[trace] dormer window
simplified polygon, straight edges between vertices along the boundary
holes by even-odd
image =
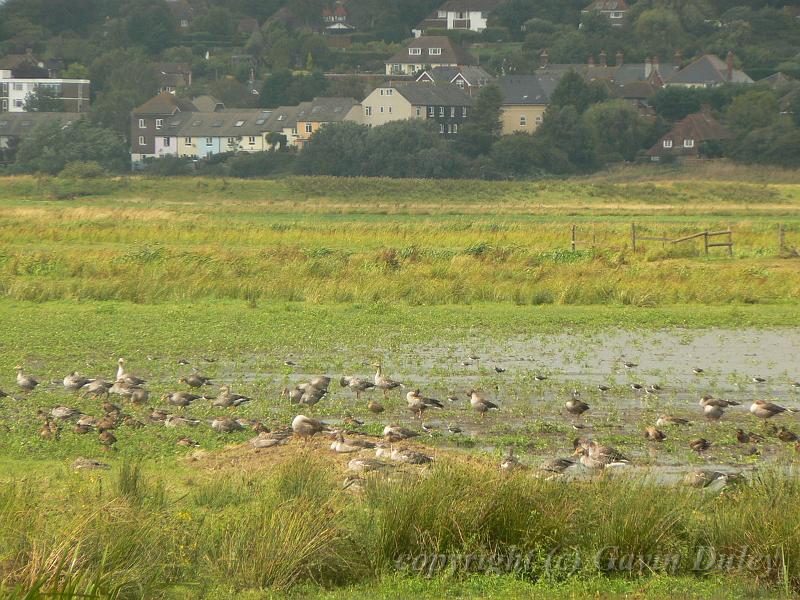
[[[434,56],[442,55],[441,54],[443,49],[439,48],[429,48],[428,53],[429,51],[429,55]]]
[[[672,148],[673,144],[673,141],[670,139],[665,139],[663,142],[663,147],[666,149]]]
[[[610,14],[610,18],[614,19],[618,19],[623,18],[623,12],[617,11],[612,11]]]
[[[413,47],[408,49],[409,55],[413,56],[417,56],[421,55],[421,48],[413,48]]]
[[[694,140],[692,139],[684,139],[684,147],[687,148],[693,148],[694,146]]]

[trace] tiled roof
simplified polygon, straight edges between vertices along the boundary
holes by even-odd
[[[359,104],[354,98],[326,97],[315,98],[310,102],[301,104],[297,116],[297,121],[302,122],[306,121],[324,123],[340,121],[344,119],[353,107]]]
[[[133,109],[133,113],[143,115],[171,115],[177,112],[187,112],[196,111],[196,107],[189,101],[184,99],[178,98],[174,95],[168,92],[163,92],[149,100],[142,105]]]
[[[404,82],[391,85],[394,89],[414,106],[472,106],[474,102],[473,98],[457,87],[446,83],[438,84],[411,82]]]
[[[594,0],[590,5],[583,9],[585,11],[624,11],[628,10],[628,6],[624,0]]]
[[[180,125],[176,134],[185,137],[231,137],[258,136],[267,130],[265,126],[271,112],[258,109],[250,109],[248,110],[233,110],[221,112],[201,112],[187,113],[180,115]]]
[[[492,81],[493,77],[480,66],[467,65],[459,67],[445,66],[439,66],[426,70],[425,73],[432,79],[434,83],[451,83],[456,76],[460,74],[471,86],[476,86],[480,82]],[[420,81],[424,74],[422,74],[416,81]]]
[[[690,153],[694,153],[701,142],[709,140],[721,140],[730,139],[734,137],[731,131],[724,126],[711,115],[709,111],[705,110],[692,114],[677,122],[668,133],[663,136],[657,143],[645,153],[649,156],[655,156],[665,154],[663,144],[664,140],[673,140],[673,153],[680,153],[683,147],[683,140],[690,139],[695,141]]]
[[[728,82],[727,63],[715,55],[706,54],[698,58],[666,80],[667,84],[694,84],[698,85],[717,84]],[[734,68],[732,72],[732,83],[753,83],[753,80],[742,71]]]
[[[67,113],[35,112],[13,113],[8,112],[4,113],[0,113],[0,136],[24,138],[30,135],[34,131],[36,127],[42,123],[57,122],[66,126],[78,120],[85,115],[78,113]]]
[[[544,74],[538,75],[512,75],[499,78],[496,82],[503,94],[504,100],[503,105],[545,105],[549,103],[550,96],[560,80],[560,75]]]
[[[406,47],[385,62],[392,64],[443,64],[472,65],[477,64],[477,60],[463,48],[452,42],[448,36],[423,36],[409,42]],[[418,48],[422,51],[420,55],[409,55],[409,48]],[[441,54],[432,55],[428,52],[432,48],[441,49]]]

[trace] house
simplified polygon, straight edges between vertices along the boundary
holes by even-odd
[[[212,112],[199,112],[187,113],[181,119],[176,135],[176,155],[193,158],[205,158],[211,155],[232,152],[261,152],[269,149],[265,134],[266,130],[265,125],[271,112],[258,109],[235,109]]]
[[[741,70],[734,68],[734,52],[729,51],[724,62],[717,55],[704,54],[666,79],[665,86],[697,87],[714,87],[729,83],[752,84],[753,80]]]
[[[608,18],[612,26],[619,27],[623,25],[624,19],[629,7],[624,0],[595,0],[581,11],[583,15],[594,13],[598,13],[602,14]]]
[[[90,105],[90,81],[82,79],[16,78],[6,78],[0,75],[0,113],[13,112],[25,112],[25,105],[27,97],[39,89],[46,89],[61,100],[64,112],[87,112]]]
[[[413,119],[428,119],[436,121],[440,133],[446,135],[456,135],[463,124],[469,117],[475,100],[458,87],[448,84],[436,84],[416,82],[386,83],[377,88],[362,101],[364,123],[371,127],[382,125],[391,121]]]
[[[342,1],[337,1],[332,8],[325,8],[323,11],[323,21],[326,34],[347,33],[352,31],[356,28],[348,23],[348,12]]]
[[[517,132],[533,133],[542,122],[546,108],[550,100],[550,96],[560,80],[560,76],[549,74],[538,74],[534,75],[510,75],[499,78],[496,82],[503,95],[503,102],[501,106],[502,133],[505,135]]]
[[[195,107],[198,112],[217,112],[225,109],[224,103],[210,95],[201,95],[191,99],[191,102]]]
[[[176,137],[185,120],[198,109],[189,101],[178,97],[168,92],[163,92],[149,100],[142,105],[133,109],[131,116],[131,132],[132,160],[135,164],[146,158],[168,155],[177,155],[178,150]]]
[[[259,24],[257,19],[251,17],[247,17],[238,20],[237,27],[237,33],[243,34],[249,36],[254,33],[259,31]]]
[[[347,121],[362,122],[361,105],[354,98],[323,97],[315,98],[310,102],[301,103],[296,114],[296,138],[294,142],[300,149],[319,128],[329,123]]]
[[[461,67],[436,67],[425,71],[418,76],[416,81],[422,83],[445,84],[454,85],[462,89],[470,95],[477,94],[481,88],[493,81],[495,79],[480,66],[463,66]]]
[[[781,90],[794,83],[796,80],[790,76],[782,72],[777,72],[767,77],[763,78],[758,81],[759,84],[765,84],[775,90]]]
[[[188,31],[194,19],[194,7],[186,0],[166,0],[167,5],[172,13],[177,25],[178,31]]]
[[[158,65],[157,72],[159,79],[159,93],[164,92],[168,92],[174,94],[180,88],[188,87],[192,85],[192,72],[190,64],[186,63],[169,63],[165,62]]]
[[[62,112],[55,113],[45,112],[35,112],[33,113],[8,113],[0,114],[0,150],[15,146],[19,141],[31,136],[37,126],[43,123],[57,122],[65,127],[85,116],[83,114]]]
[[[282,106],[272,110],[264,126],[265,136],[265,142],[267,134],[274,133],[283,135],[286,139],[286,145],[289,147],[297,146],[298,133],[297,122],[297,115],[299,111],[299,106]]]
[[[477,60],[468,52],[460,46],[456,44],[446,36],[424,36],[413,40],[402,50],[389,59],[385,65],[387,75],[413,75],[423,70],[442,66],[459,67],[477,64]]]
[[[698,157],[703,143],[714,141],[723,141],[734,137],[733,133],[715,119],[707,107],[699,112],[689,115],[676,123],[668,133],[663,136],[656,144],[646,151],[645,155],[653,162],[657,162],[669,157]]]
[[[416,38],[424,35],[425,31],[432,29],[459,30],[481,32],[487,28],[489,13],[500,4],[502,0],[448,0],[412,30]]]

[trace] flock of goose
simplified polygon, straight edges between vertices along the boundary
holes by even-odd
[[[349,469],[356,472],[386,468],[393,461],[414,464],[428,464],[433,458],[410,448],[396,445],[421,435],[418,431],[394,424],[387,424],[378,439],[370,440],[368,435],[352,430],[345,431],[314,418],[299,413],[288,428],[272,430],[259,421],[220,415],[209,422],[210,427],[219,434],[252,429],[257,435],[250,442],[254,448],[260,449],[285,444],[291,436],[305,441],[320,433],[332,436],[331,451],[343,454],[359,454],[349,462]],[[114,431],[121,425],[137,429],[146,425],[109,400],[112,395],[127,400],[134,406],[143,407],[151,397],[145,380],[127,371],[124,358],[119,358],[115,380],[84,377],[75,372],[68,374],[62,381],[65,390],[102,401],[103,416],[88,415],[64,405],[55,406],[49,413],[40,410],[38,415],[44,422],[39,433],[44,439],[58,438],[65,423],[70,421],[76,434],[96,432],[101,446],[110,450],[117,441]],[[559,474],[578,463],[590,469],[602,469],[630,465],[631,461],[616,448],[582,437],[574,441],[572,455],[545,461],[540,467],[542,473]],[[190,389],[163,394],[160,399],[171,406],[186,407],[199,400],[209,400],[214,408],[235,408],[251,401],[250,397],[232,392],[228,385],[220,385],[216,396],[202,394],[202,390],[213,385],[212,379],[195,372],[177,380]],[[385,400],[393,390],[404,389],[405,384],[385,376],[380,363],[375,363],[376,372],[373,378],[342,376],[338,383],[353,392],[357,402],[366,391],[380,390]],[[281,395],[297,406],[313,407],[329,394],[331,377],[320,376],[281,391]],[[405,392],[408,409],[414,418],[421,420],[426,411],[446,407],[440,400],[426,396],[417,388]],[[690,420],[662,413],[654,424],[645,428],[643,437],[652,442],[662,442],[668,437],[663,429],[688,425]],[[739,402],[704,395],[699,400],[702,416],[709,421],[719,421],[728,409],[739,406]],[[197,426],[202,422],[164,409],[151,409],[146,421],[168,427]],[[759,398],[751,403],[749,413],[764,422],[780,414],[800,412]],[[572,425],[576,430],[584,429],[582,418],[591,408],[576,389],[563,406],[567,413],[579,420]],[[468,393],[471,408],[483,419],[488,413],[501,407],[473,388]],[[16,384],[25,395],[33,392],[40,383],[17,366]],[[695,471],[686,477],[692,485],[707,485],[723,476],[713,471]],[[737,429],[736,438],[741,444],[757,444],[765,440],[764,435]],[[798,442],[798,435],[785,427],[773,427],[767,430],[783,442]],[[505,471],[524,467],[510,449],[499,466]],[[709,449],[713,443],[699,436],[689,441],[690,450],[701,453]],[[656,394],[661,388],[657,385],[630,384],[633,389]],[[366,406],[372,413],[381,414],[385,406],[371,397]],[[343,424],[357,428],[364,423],[348,415]],[[200,445],[187,437],[181,437],[177,443],[184,446]],[[446,430],[454,435],[462,432],[458,426],[450,424]],[[598,390],[605,395],[609,386],[599,385]],[[762,377],[753,377],[754,384],[765,383]],[[448,403],[458,402],[457,396],[447,396]],[[429,432],[433,426],[422,423],[420,428]],[[631,370],[638,365],[626,362],[623,367]],[[374,452],[375,458],[363,456],[365,451]],[[534,379],[541,381],[548,377],[537,375]],[[10,396],[0,389],[0,398]],[[693,373],[701,374],[704,370],[695,368]],[[792,386],[800,389],[800,384],[793,382]]]

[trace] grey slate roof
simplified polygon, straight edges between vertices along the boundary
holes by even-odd
[[[354,98],[326,97],[314,98],[311,102],[301,103],[297,115],[296,120],[302,122],[304,121],[325,123],[341,121],[346,117],[348,112],[355,106],[359,104]]]
[[[11,137],[24,138],[30,136],[37,126],[42,123],[57,122],[63,126],[67,126],[85,116],[81,113],[24,112],[16,113],[5,112],[7,113],[0,113],[0,137]]]
[[[670,77],[666,79],[666,84],[693,84],[698,85],[719,84],[728,82],[726,62],[715,55],[706,54],[700,57]],[[742,71],[734,68],[732,72],[732,83],[753,83],[753,80]]]
[[[391,86],[400,94],[414,106],[472,106],[474,103],[474,99],[459,88],[453,85],[447,84],[438,84],[411,82],[405,82],[403,83],[396,83]]]
[[[196,112],[179,115],[180,124],[176,134],[185,137],[231,137],[258,136],[267,130],[265,126],[270,115],[270,111],[263,111],[259,109],[250,109],[246,110],[228,110],[221,112]]]
[[[280,132],[285,128],[292,128],[296,127],[297,121],[297,114],[299,110],[299,106],[282,106],[275,109],[271,112],[264,125],[264,131],[273,132]]]
[[[504,98],[503,105],[545,105],[549,103],[550,96],[560,80],[560,74],[540,74],[535,75],[510,75],[499,78],[496,83],[503,93]]]
[[[425,73],[432,79],[434,83],[450,83],[460,73],[470,86],[477,86],[481,82],[489,82],[494,79],[486,70],[479,66],[466,65],[461,67],[445,66],[435,67],[427,70],[417,80],[418,82]]]

